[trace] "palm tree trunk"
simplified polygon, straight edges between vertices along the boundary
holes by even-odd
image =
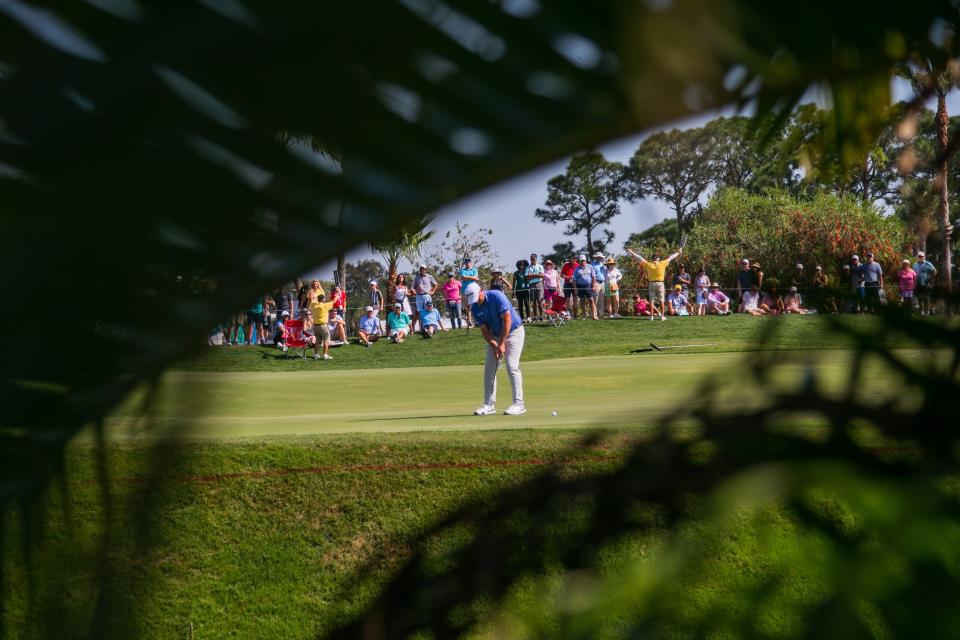
[[[938,149],[940,156],[940,164],[935,182],[935,186],[939,193],[940,198],[937,215],[943,245],[940,271],[943,285],[948,293],[951,289],[952,277],[951,267],[952,261],[950,238],[948,232],[949,223],[948,180],[948,165],[949,159],[947,155],[949,122],[945,99],[947,94],[939,93],[936,117],[938,134]]]

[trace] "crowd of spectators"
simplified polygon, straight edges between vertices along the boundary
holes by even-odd
[[[817,264],[810,275],[798,261],[781,293],[780,278],[766,277],[758,261],[742,259],[733,282],[725,289],[700,266],[692,275],[680,261],[682,250],[663,258],[655,253],[648,259],[628,248],[639,269],[640,279],[632,290],[625,290],[624,276],[615,259],[601,254],[568,256],[560,266],[548,258],[541,263],[536,253],[517,261],[511,274],[491,268],[489,280],[483,282],[479,271],[468,257],[457,271],[451,270],[441,276],[442,283],[421,263],[410,283],[404,274],[399,274],[382,289],[379,281],[370,279],[364,302],[351,317],[347,294],[339,285],[333,285],[328,296],[319,280],[286,285],[256,301],[253,305],[214,330],[209,343],[274,345],[285,350],[290,321],[302,324],[302,332],[317,359],[331,360],[330,345],[347,345],[353,335],[357,344],[368,347],[381,340],[402,343],[415,333],[428,340],[438,332],[473,327],[469,306],[463,301],[464,289],[473,282],[488,290],[498,290],[514,300],[516,312],[523,323],[541,322],[554,313],[568,319],[620,318],[626,315],[664,321],[668,317],[743,314],[754,316],[823,313],[870,313],[894,295],[903,308],[926,315],[932,313],[931,297],[938,270],[918,251],[915,261],[904,259],[893,277],[895,292],[886,288],[883,269],[869,250],[863,257],[854,254],[842,268],[840,286],[832,286],[823,268]],[[645,291],[637,285],[645,280]]]

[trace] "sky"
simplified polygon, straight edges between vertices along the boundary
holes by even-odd
[[[540,254],[551,251],[552,244],[572,240],[578,246],[586,242],[584,237],[570,238],[563,236],[564,224],[552,225],[540,222],[534,215],[536,209],[543,206],[546,198],[546,183],[552,177],[563,172],[568,161],[567,157],[550,163],[452,203],[436,211],[430,228],[435,230],[435,238],[454,228],[457,222],[469,224],[471,228],[485,227],[494,231],[490,241],[498,256],[500,265],[509,265],[533,252]],[[621,203],[622,213],[606,227],[616,234],[613,244],[615,253],[620,253],[624,242],[631,233],[639,232],[664,219],[675,217],[666,203],[651,199],[633,203]],[[698,127],[721,115],[733,115],[733,111],[728,109],[703,113],[597,146],[608,160],[627,163],[643,139],[657,131]],[[913,94],[908,84],[895,78],[892,82],[892,97],[894,102],[911,98]],[[376,257],[364,245],[347,253],[347,262]],[[335,262],[327,262],[309,274],[331,280]],[[955,91],[948,99],[948,113],[960,113],[960,95]],[[826,107],[828,100],[817,92],[809,92],[801,102],[816,102]],[[400,270],[410,270],[412,266],[403,261]],[[935,110],[935,100],[931,100],[930,107]]]

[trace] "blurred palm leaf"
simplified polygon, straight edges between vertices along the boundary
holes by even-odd
[[[735,100],[781,121],[811,85],[828,86],[834,100],[837,144],[851,151],[865,146],[882,126],[892,69],[911,55],[933,57],[944,54],[927,36],[932,25],[959,23],[952,1],[771,3],[758,0],[681,0],[671,3],[406,0],[373,4],[245,1],[141,4],[135,0],[102,0],[44,5],[4,0],[0,2],[0,285],[9,310],[4,316],[0,399],[6,409],[0,439],[0,503],[41,488],[58,466],[63,444],[85,424],[96,423],[129,392],[196,348],[211,325],[259,293],[359,243],[388,238],[405,220],[545,161],[684,114]]]

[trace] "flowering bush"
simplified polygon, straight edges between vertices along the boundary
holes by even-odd
[[[882,214],[872,206],[852,197],[840,197],[823,193],[801,200],[783,192],[773,191],[762,194],[750,194],[742,190],[728,189],[717,193],[697,219],[686,246],[684,260],[693,273],[700,264],[705,265],[711,277],[726,286],[733,285],[740,258],[759,262],[767,277],[778,277],[781,282],[789,282],[795,263],[802,262],[809,274],[818,263],[833,283],[837,283],[843,265],[848,264],[851,255],[873,251],[888,278],[898,269],[900,260],[910,256],[909,235],[900,219]]]

